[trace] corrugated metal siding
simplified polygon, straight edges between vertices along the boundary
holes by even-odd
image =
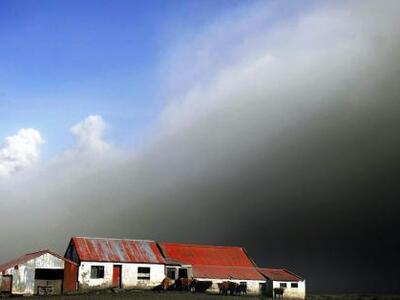
[[[205,245],[198,245],[184,244],[161,242],[163,243],[159,243],[166,257],[175,261],[178,261],[185,264],[198,265],[232,266],[241,267],[254,267],[253,263],[247,255],[244,249],[240,247],[211,246]]]
[[[71,261],[54,252],[47,249],[31,253],[26,254],[15,259],[9,261],[1,265],[0,266],[0,272],[3,272],[10,268],[12,268],[16,266],[24,263],[33,259],[41,256],[47,253],[56,257],[64,261],[67,261],[73,264],[75,263]]]
[[[271,280],[278,281],[299,281],[304,280],[296,275],[285,269],[281,269],[263,268],[258,268],[258,271],[265,277]]]
[[[164,259],[155,242],[154,241],[140,240],[113,239],[97,238],[73,237],[71,241],[76,250],[80,260],[85,261],[114,262],[139,263],[165,263]]]
[[[254,268],[240,267],[204,266],[193,265],[192,269],[193,275],[196,278],[222,279],[241,280],[256,280],[265,281],[264,277]]]
[[[64,271],[63,288],[63,292],[73,292],[77,290],[78,271],[78,267],[76,265],[66,261],[64,267]]]

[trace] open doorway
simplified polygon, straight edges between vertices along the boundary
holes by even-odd
[[[62,293],[62,284],[64,276],[64,269],[35,269],[35,294],[42,295],[56,295]]]
[[[180,268],[178,272],[178,278],[188,278],[188,270],[185,268]]]

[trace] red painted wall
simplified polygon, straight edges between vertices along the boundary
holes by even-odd
[[[77,290],[78,272],[78,266],[67,261],[65,261],[64,269],[64,273],[63,290],[64,293],[73,292]]]

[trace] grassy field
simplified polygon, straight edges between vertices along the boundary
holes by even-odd
[[[119,300],[117,299],[126,300],[204,300],[237,300],[268,299],[264,297],[238,296],[226,296],[202,294],[194,294],[182,292],[168,292],[164,293],[137,291],[125,291],[123,292],[105,292],[89,294],[82,294],[58,296],[51,296],[41,297],[39,296],[29,297],[29,299],[66,300]],[[386,300],[400,300],[400,295],[374,295],[352,294],[309,294],[306,300]]]
[[[400,299],[400,295],[380,295],[360,294],[311,294],[307,296],[307,300],[398,300]]]
[[[216,300],[216,299],[220,300],[224,299],[229,300],[244,300],[261,299],[260,297],[240,296],[228,296],[212,295],[200,293],[176,292],[163,292],[161,293],[153,291],[145,292],[147,291],[126,291],[128,292],[112,293],[104,293],[84,294],[74,295],[54,296],[50,296],[42,297],[38,296],[30,297],[29,299],[41,299],[68,300],[93,300],[97,299],[102,300],[119,300],[117,299],[126,300],[170,300],[174,299],[179,300]]]

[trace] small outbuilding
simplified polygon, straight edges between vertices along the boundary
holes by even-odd
[[[115,239],[104,238],[72,237],[65,254],[66,258],[71,260],[78,264],[78,290],[102,289],[113,288],[132,288],[151,289],[160,285],[165,277],[165,261],[155,241],[145,240]]]
[[[29,253],[0,265],[0,292],[16,295],[54,295],[75,290],[75,284],[76,280],[73,274],[76,274],[77,268],[77,264],[49,250],[44,250],[36,252]],[[65,274],[65,270],[68,270],[68,275]]]
[[[219,284],[226,282],[233,282],[241,286],[241,290],[247,294],[256,295],[261,294],[263,285],[265,284],[265,278],[258,272],[254,263],[248,255],[244,248],[239,247],[199,245],[175,243],[161,242],[159,245],[167,262],[167,275],[172,279],[187,278],[194,279],[203,284],[203,291],[211,293],[219,293],[220,289]]]
[[[285,269],[262,268],[258,268],[258,271],[264,276],[267,281],[266,282],[264,293],[267,297],[278,298],[305,299],[306,291],[306,287],[305,280],[299,276]]]

